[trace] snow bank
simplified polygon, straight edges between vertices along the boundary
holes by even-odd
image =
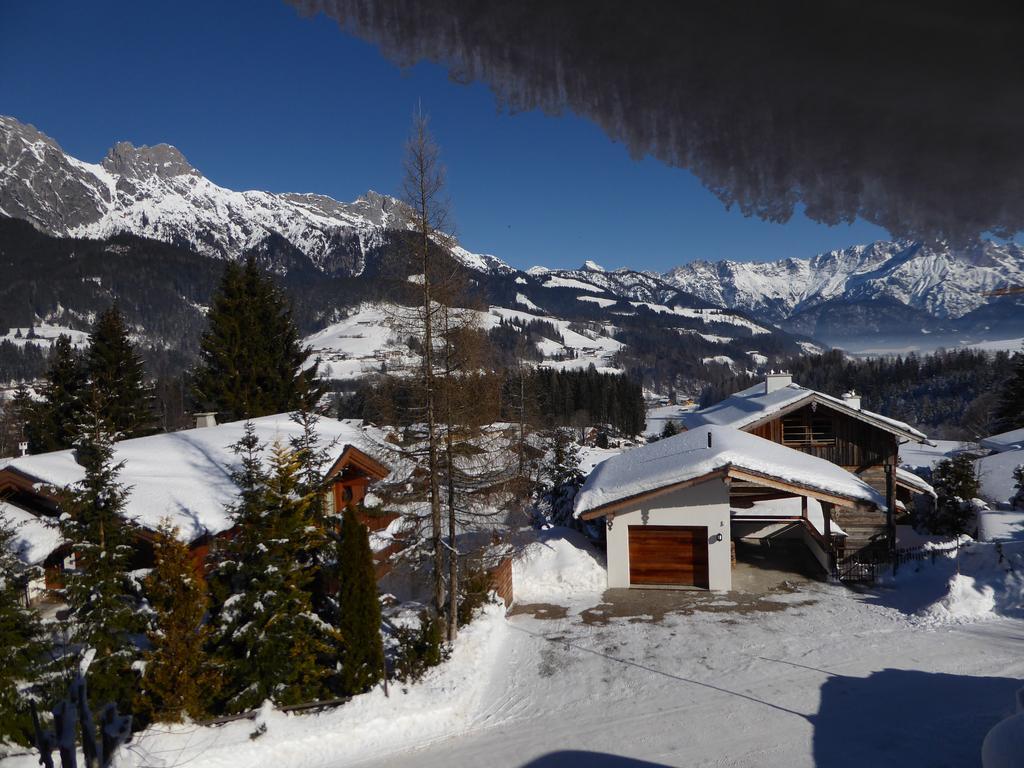
[[[487,715],[482,698],[509,634],[502,606],[489,605],[478,619],[461,631],[449,661],[429,671],[420,682],[407,686],[392,683],[388,699],[380,688],[359,696],[340,708],[320,714],[292,715],[267,707],[253,720],[240,721],[219,727],[173,726],[161,725],[139,733],[122,766],[196,765],[211,768],[302,766],[306,768],[349,764],[458,735]],[[265,732],[253,739],[250,735],[265,728]]]
[[[995,601],[995,592],[992,586],[975,584],[975,578],[957,573],[950,581],[948,594],[928,610],[932,617],[942,620],[959,622],[990,618],[994,615]]]
[[[567,601],[586,600],[598,598],[607,586],[606,570],[603,563],[586,537],[575,531],[564,528],[557,528],[541,533],[538,540],[527,545],[513,560],[513,580],[515,600],[520,603],[552,603],[563,604]]]
[[[916,616],[916,622],[926,625],[972,622],[998,616],[1024,617],[1024,543],[972,542],[968,540],[960,547],[958,574],[956,552],[947,544],[925,544],[923,548],[942,550],[936,559],[902,565],[896,578],[891,581],[896,588],[889,597],[901,604],[904,611]]]

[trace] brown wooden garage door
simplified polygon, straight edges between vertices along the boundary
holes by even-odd
[[[630,583],[634,585],[672,585],[708,588],[708,541],[707,527],[647,526],[628,526],[629,548]]]

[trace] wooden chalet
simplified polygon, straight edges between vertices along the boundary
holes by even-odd
[[[871,549],[895,547],[895,526],[899,500],[909,503],[913,495],[930,491],[927,482],[898,470],[900,444],[907,441],[927,443],[926,436],[909,425],[863,409],[859,397],[853,393],[837,398],[797,385],[787,373],[771,373],[764,381],[707,408],[683,415],[683,429],[697,429],[709,425],[730,426],[792,449],[824,459],[858,476],[880,493],[886,501],[883,509],[837,509],[832,519],[847,535],[834,542],[841,555]]]
[[[126,513],[131,520],[136,552],[133,566],[140,569],[152,565],[155,530],[164,519],[170,521],[190,547],[197,568],[205,570],[218,543],[233,535],[228,508],[238,494],[230,476],[237,459],[231,447],[241,433],[241,422],[122,441],[115,446],[115,459],[125,461],[120,480],[131,488]],[[41,568],[43,576],[30,587],[34,596],[63,587],[65,571],[77,567],[74,555],[56,532],[60,512],[60,490],[80,480],[84,473],[75,460],[73,450],[15,458],[0,468],[0,514],[17,517],[35,539],[25,544],[25,566]],[[367,443],[361,432],[348,423],[323,418],[320,425],[324,437],[344,446],[326,474],[326,503],[329,512],[337,513],[349,505],[361,505],[370,487],[388,476],[390,469],[356,443]],[[264,443],[287,439],[293,426],[285,414],[252,420]],[[384,529],[396,516],[360,510],[360,520],[372,530]]]

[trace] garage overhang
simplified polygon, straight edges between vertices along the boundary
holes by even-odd
[[[847,509],[876,509],[878,505],[831,490],[819,488],[809,484],[731,465],[690,479],[640,493],[580,513],[580,519],[589,520],[610,516],[634,508],[639,504],[682,489],[718,480],[730,485],[730,498],[736,496],[748,501],[797,496],[816,499],[820,502]]]

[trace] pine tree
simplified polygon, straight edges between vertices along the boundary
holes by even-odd
[[[437,429],[437,372],[435,366],[438,301],[435,284],[438,273],[438,241],[444,242],[449,228],[448,209],[443,198],[445,172],[440,160],[440,151],[430,132],[428,119],[421,111],[414,116],[413,126],[406,148],[403,195],[412,232],[409,262],[422,277],[418,310],[413,321],[413,333],[419,342],[421,363],[417,372],[420,386],[419,408],[422,415],[420,420],[426,428],[426,453],[433,588],[433,608],[439,617],[445,611],[444,560],[441,493],[439,481],[440,455],[440,441]]]
[[[281,706],[329,697],[330,683],[335,671],[330,662],[341,642],[340,632],[314,614],[311,587],[314,572],[307,559],[310,531],[315,528],[312,515],[313,495],[300,493],[300,465],[291,449],[277,444],[271,450],[268,470],[262,468],[260,446],[250,423],[238,447],[243,463],[235,478],[240,488],[240,503],[231,511],[236,533],[226,546],[226,558],[217,573],[223,584],[215,641],[224,670],[228,710],[238,712],[258,705],[268,698]]]
[[[98,315],[91,329],[90,343],[85,362],[85,371],[88,379],[89,397],[97,401],[105,418],[114,430],[122,437],[136,437],[151,433],[155,422],[150,401],[150,396],[145,387],[143,362],[129,338],[124,317],[116,305]]]
[[[944,459],[935,466],[932,475],[932,484],[937,495],[933,513],[928,521],[928,527],[934,533],[942,535],[959,536],[965,534],[974,513],[971,504],[978,492],[979,485],[972,460],[966,454],[960,454],[951,459]]]
[[[132,666],[138,655],[131,636],[144,630],[129,573],[133,554],[130,531],[122,515],[130,490],[117,479],[124,464],[114,462],[113,433],[91,405],[84,416],[76,446],[76,457],[86,473],[82,480],[64,492],[62,501],[61,534],[74,553],[76,569],[69,574],[66,587],[73,641],[80,646],[82,653],[94,653],[87,676],[91,701],[98,706],[113,701],[124,711],[128,711],[137,683],[137,675]]]
[[[1024,464],[1019,464],[1013,470],[1012,475],[1014,482],[1014,487],[1015,491],[1010,500],[1015,509],[1020,509],[1024,504]]]
[[[26,416],[26,436],[31,454],[70,448],[74,444],[77,426],[80,420],[85,382],[85,376],[79,355],[73,347],[69,336],[61,334],[53,344],[48,367],[41,389],[41,399],[29,406]]]
[[[154,546],[154,568],[144,582],[144,593],[153,611],[151,627],[149,632],[150,650],[143,656],[146,663],[135,711],[143,722],[180,722],[185,715],[195,720],[207,712],[208,701],[217,679],[207,660],[205,646],[209,639],[209,629],[204,623],[208,600],[205,583],[191,558],[188,546],[178,539],[178,529],[165,522],[157,531]]]
[[[1024,352],[1019,352],[1015,355],[1013,371],[1008,380],[1003,384],[1000,396],[1000,400],[994,414],[999,428],[1002,432],[1024,427]]]
[[[344,696],[365,692],[382,678],[384,661],[381,629],[381,616],[375,571],[366,527],[359,522],[353,507],[347,507],[343,513],[338,549],[338,610],[339,620],[338,629],[342,636],[343,650],[339,675],[339,690]]]
[[[28,575],[15,554],[15,530],[0,510],[0,745],[14,743],[24,745],[31,743],[32,723],[27,706],[29,696],[27,690],[40,682],[43,671],[42,660],[46,651],[43,628],[37,613],[25,605],[25,590]]]
[[[302,345],[289,302],[270,276],[259,268],[251,257],[242,265],[229,261],[212,303],[208,318],[209,325],[201,340],[200,361],[194,380],[195,397],[207,408],[221,414],[223,420],[235,420],[313,408],[323,393],[323,384],[316,379],[318,364],[308,365],[310,349]]]
[[[580,467],[581,458],[578,445],[574,439],[572,430],[565,428],[556,428],[549,434],[546,446],[548,458],[543,470],[549,485],[545,497],[550,509],[550,518],[553,523],[563,525],[572,523],[572,505],[583,479]]]
[[[674,420],[669,419],[664,426],[661,435],[662,438],[666,438],[674,436],[678,434],[679,430],[678,426]]]

